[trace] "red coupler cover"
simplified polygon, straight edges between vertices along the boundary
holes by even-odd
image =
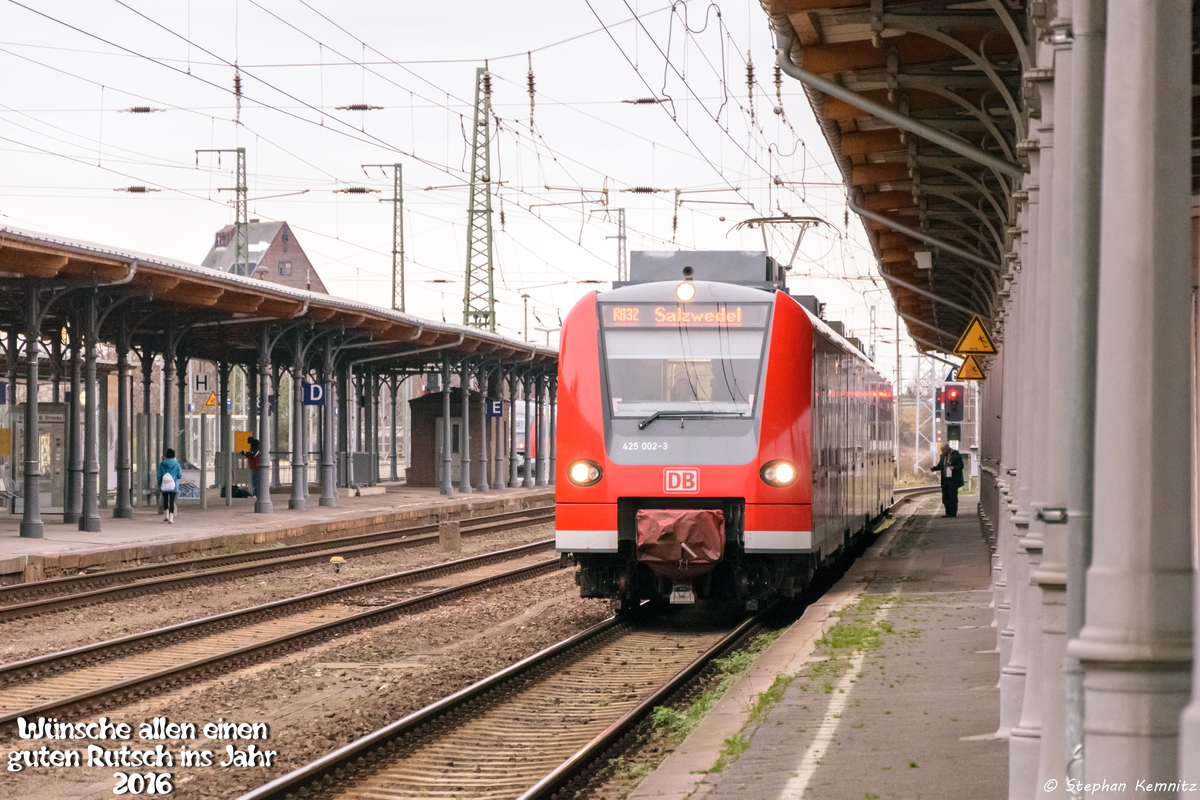
[[[690,579],[707,573],[722,556],[725,538],[723,511],[667,509],[663,510],[639,510],[636,515],[637,533],[637,558],[648,565],[656,574],[671,580]]]

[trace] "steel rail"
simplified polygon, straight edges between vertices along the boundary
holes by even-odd
[[[438,523],[433,523],[395,530],[229,555],[211,556],[81,576],[72,576],[0,588],[0,601],[43,593],[102,584],[96,588],[0,606],[0,621],[53,612],[73,607],[144,594],[170,586],[182,586],[214,580],[233,578],[265,571],[327,560],[332,554],[350,557],[364,556],[395,549],[416,547],[438,541]],[[461,527],[461,535],[476,536],[542,523],[554,519],[553,506],[459,521],[473,523]]]
[[[519,796],[518,800],[547,800],[578,778],[612,747],[633,730],[657,707],[666,704],[671,697],[682,690],[717,658],[728,652],[759,625],[759,618],[755,616],[747,619],[720,641],[644,699],[633,709],[598,735],[584,747],[537,783]]]
[[[907,499],[927,493],[932,493],[940,491],[940,486],[936,485],[925,486],[909,487],[893,490],[893,494],[896,499],[891,508],[894,508]]]
[[[757,622],[752,617],[724,640],[697,659],[669,683],[665,684],[591,741],[583,748],[540,781],[519,796],[516,800],[549,800],[583,775],[598,759],[630,733],[658,706],[663,705],[716,657],[731,647],[730,639],[735,640],[748,634]],[[893,491],[897,498],[889,510],[895,509],[903,503],[936,490],[936,487],[910,487]]]
[[[477,701],[486,702],[487,696],[551,663],[557,657],[570,657],[572,651],[583,651],[601,636],[620,627],[632,628],[624,618],[613,617],[510,666],[482,680],[243,795],[239,800],[278,800],[307,791],[319,792],[325,787],[345,783],[345,772],[357,769],[370,773],[379,772],[382,761],[395,760],[387,754],[392,744],[416,733],[421,727],[441,720]],[[527,791],[546,785],[558,786],[572,779],[658,705],[677,692],[715,659],[725,653],[759,624],[759,617],[750,617],[639,702],[636,707],[595,737],[588,746],[571,756]]]
[[[387,754],[392,746],[407,737],[420,736],[419,728],[447,716],[577,647],[581,647],[622,624],[628,624],[625,618],[614,617],[517,663],[475,684],[430,705],[243,795],[239,800],[282,800],[290,796],[307,796],[345,787],[346,773],[358,770],[375,773],[392,757]],[[518,800],[546,800],[578,780],[602,756],[631,732],[656,707],[662,705],[699,674],[715,658],[726,652],[758,624],[757,618],[750,618],[665,683],[645,697],[632,709],[597,735],[586,745],[521,794]],[[895,501],[888,510],[894,510],[904,503],[934,491],[938,487],[912,487],[894,491]]]
[[[69,709],[81,711],[104,702],[121,702],[189,682],[324,641],[330,637],[385,623],[396,617],[476,591],[560,570],[561,560],[556,557],[503,573],[431,592],[297,630],[270,639],[221,652],[24,709],[0,714],[0,725],[22,716],[61,714]],[[522,557],[553,547],[551,540],[367,580],[116,639],[0,666],[0,685],[12,686],[78,668],[240,627],[289,612],[300,612],[346,594],[384,587],[388,583],[406,583]]]

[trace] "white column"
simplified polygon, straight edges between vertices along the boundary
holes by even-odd
[[[1036,345],[1032,334],[1034,301],[1033,270],[1036,259],[1035,240],[1038,204],[1037,177],[1037,153],[1035,148],[1029,155],[1032,167],[1019,198],[1024,206],[1018,217],[1021,233],[1018,253],[1021,270],[1014,281],[1011,324],[1016,338],[1011,387],[1005,398],[1006,417],[1010,423],[1010,459],[1006,466],[1011,480],[1004,518],[997,537],[1002,539],[1009,554],[1006,587],[1009,610],[1007,627],[1001,632],[1000,721],[998,735],[1008,737],[1019,721],[1026,679],[1026,657],[1023,640],[1017,638],[1016,627],[1023,611],[1023,587],[1027,587],[1029,575],[1028,554],[1021,545],[1028,523],[1029,475],[1024,427],[1029,415],[1028,407],[1031,385],[1029,372],[1030,352]]]
[[[1191,105],[1191,3],[1184,0],[1109,0],[1105,96],[1096,413],[1094,554],[1087,578],[1087,623],[1068,651],[1081,660],[1085,674],[1085,780],[1119,786],[1091,797],[1132,796],[1137,781],[1178,781],[1180,715],[1190,690],[1192,643],[1191,468],[1189,447],[1179,445],[1190,433],[1190,237],[1189,224]],[[1175,791],[1145,795],[1175,797]]]
[[[1073,463],[1070,438],[1070,417],[1076,411],[1056,398],[1068,398],[1070,393],[1072,328],[1079,323],[1072,316],[1072,279],[1070,244],[1072,165],[1072,51],[1069,34],[1071,27],[1069,4],[1059,4],[1060,16],[1050,23],[1054,36],[1054,160],[1048,234],[1049,264],[1045,342],[1046,364],[1043,462],[1045,466],[1042,498],[1043,557],[1032,577],[1042,593],[1042,642],[1039,696],[1035,698],[1041,709],[1040,751],[1035,786],[1055,785],[1056,791],[1039,794],[1065,798],[1067,753],[1065,727],[1064,663],[1066,642],[1066,589],[1068,478]]]
[[[1016,291],[1014,272],[1008,280],[1008,297],[1005,302],[1002,349],[1003,371],[1000,376],[1001,388],[995,400],[997,411],[1001,419],[999,440],[997,516],[994,520],[998,570],[993,587],[997,644],[1000,668],[1007,666],[1011,651],[1011,590],[1009,576],[1013,569],[1014,550],[1008,526],[1011,515],[1009,507],[1014,476],[1008,473],[1012,467],[1014,431],[1016,427],[1015,403],[1019,332],[1013,311]],[[1002,733],[1006,737],[1012,722],[1006,727],[1002,724]],[[1014,219],[1013,228],[1020,223]],[[1013,202],[1014,214],[1018,213]]]
[[[1014,652],[1022,655],[1026,666],[1020,719],[1011,731],[1009,765],[1010,769],[1009,798],[1023,800],[1035,794],[1041,733],[1041,694],[1044,665],[1042,661],[1042,595],[1040,585],[1030,580],[1042,560],[1044,525],[1038,516],[1046,490],[1045,403],[1048,364],[1046,351],[1050,305],[1048,300],[1051,274],[1050,251],[1053,199],[1053,116],[1054,100],[1051,69],[1036,69],[1025,77],[1035,85],[1040,101],[1041,119],[1032,125],[1037,137],[1037,154],[1031,152],[1031,171],[1037,188],[1031,188],[1029,209],[1031,228],[1030,252],[1023,269],[1033,288],[1028,297],[1024,327],[1031,337],[1024,368],[1028,377],[1022,391],[1021,444],[1021,465],[1026,478],[1022,483],[1021,505],[1013,521],[1022,537],[1017,546],[1026,553],[1026,571],[1016,590],[1020,595],[1018,617],[1015,622]]]

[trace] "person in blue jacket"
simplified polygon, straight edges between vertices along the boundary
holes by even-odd
[[[164,512],[163,522],[173,524],[176,511],[176,502],[182,477],[181,466],[175,458],[175,450],[168,448],[157,469],[157,480],[162,499],[162,505]]]

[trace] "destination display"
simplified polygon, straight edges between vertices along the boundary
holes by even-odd
[[[625,305],[605,304],[601,306],[602,324],[607,328],[634,327],[669,328],[686,327],[760,328],[765,326],[768,314],[768,304],[735,304],[697,303],[693,304],[629,304]]]

